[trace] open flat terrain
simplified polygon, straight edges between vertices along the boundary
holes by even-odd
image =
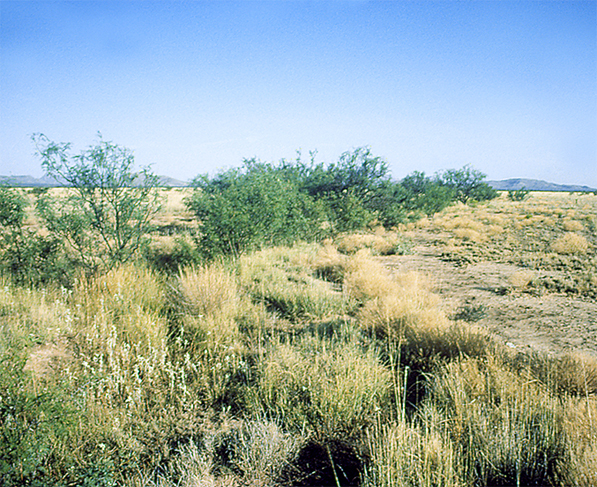
[[[462,206],[453,207],[431,220],[426,220],[407,233],[413,245],[409,255],[379,257],[384,264],[396,272],[415,271],[424,273],[432,283],[433,289],[441,298],[441,304],[448,316],[476,324],[488,330],[509,346],[521,351],[528,349],[550,353],[577,352],[597,356],[597,281],[595,220],[597,213],[597,196],[555,193],[532,193],[527,201],[520,203],[511,202],[502,197],[484,207],[473,208]],[[559,248],[555,243],[566,235],[574,235],[587,240],[587,247]]]

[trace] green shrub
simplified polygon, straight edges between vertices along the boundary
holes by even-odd
[[[441,185],[449,188],[453,190],[455,194],[455,199],[466,204],[469,200],[482,201],[490,200],[497,197],[499,193],[482,180],[487,176],[468,165],[458,170],[452,169],[438,173],[435,180]]]
[[[19,189],[0,188],[0,270],[4,271],[16,283],[34,285],[42,284],[52,280],[56,280],[65,285],[70,281],[72,270],[65,261],[60,240],[52,235],[46,236],[38,234],[34,229],[25,227],[27,200]]]
[[[46,174],[58,181],[62,181],[73,189],[63,197],[53,198],[48,193],[39,197],[37,209],[51,233],[67,242],[75,253],[77,262],[92,272],[104,268],[113,268],[116,264],[129,261],[137,252],[149,227],[150,220],[159,208],[157,189],[158,178],[146,167],[137,172],[133,171],[134,158],[131,152],[112,143],[103,141],[100,134],[97,144],[74,156],[70,155],[70,144],[50,142],[43,134],[34,134],[33,139]]]
[[[523,188],[516,190],[509,190],[508,193],[508,198],[512,201],[522,201],[526,199],[530,193],[530,191],[525,189],[524,186]]]
[[[65,441],[72,421],[74,412],[68,402],[51,391],[36,392],[31,389],[28,378],[23,370],[25,363],[24,356],[5,353],[0,358],[0,484],[7,487],[22,485],[54,485],[62,458],[57,458],[56,446]]]
[[[220,254],[239,255],[248,250],[276,244],[288,244],[300,239],[312,240],[322,233],[323,215],[320,207],[313,199],[301,192],[285,167],[261,162],[254,160],[244,160],[244,166],[240,169],[234,169],[221,173],[212,179],[206,176],[196,178],[194,182],[195,191],[187,203],[201,223],[199,239],[201,253],[207,257],[213,257]]]
[[[416,213],[421,212],[429,216],[442,210],[451,204],[455,197],[455,191],[452,187],[440,184],[438,181],[427,176],[422,172],[415,171],[403,179],[400,184],[404,190],[405,196],[403,205],[408,211]]]

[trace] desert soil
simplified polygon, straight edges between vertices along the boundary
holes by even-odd
[[[597,303],[592,299],[553,293],[534,295],[514,290],[509,280],[510,276],[523,269],[514,265],[496,262],[480,262],[462,266],[442,260],[440,249],[433,245],[433,236],[421,230],[413,238],[415,245],[410,255],[378,257],[394,272],[419,271],[431,280],[434,292],[441,297],[441,305],[449,317],[462,317],[489,331],[496,339],[520,351],[531,350],[557,354],[574,352],[597,357]]]

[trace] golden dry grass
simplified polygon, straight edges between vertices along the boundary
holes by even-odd
[[[584,236],[571,232],[567,232],[552,243],[551,248],[556,252],[560,254],[582,254],[586,253],[589,247],[588,241]]]
[[[597,467],[596,402],[597,364],[586,357],[511,356],[479,329],[447,318],[427,276],[414,272],[393,275],[375,256],[397,234],[380,230],[323,244],[267,249],[231,261],[187,268],[167,279],[141,266],[127,265],[77,283],[74,289],[27,289],[0,282],[0,354],[13,369],[1,371],[3,391],[20,379],[19,392],[27,391],[41,402],[56,396],[75,425],[62,437],[56,428],[35,436],[35,423],[22,435],[35,451],[53,451],[44,461],[78,466],[81,479],[137,486],[274,486],[289,482],[288,472],[305,477],[319,468],[341,475],[348,461],[328,449],[334,441],[351,447],[363,486],[440,485],[595,485]],[[418,226],[426,232],[437,232],[454,252],[487,252],[496,248],[500,255],[573,256],[583,265],[594,257],[596,197],[584,195],[578,205],[570,195],[532,195],[528,201],[513,204],[503,197],[478,208],[458,204]],[[574,234],[586,239],[584,252],[553,255],[551,243]],[[540,270],[528,269],[510,275],[510,284],[519,291],[532,287]],[[306,457],[306,445],[317,445],[320,458]],[[172,191],[174,214],[183,192]],[[565,234],[566,221],[583,223]],[[73,479],[66,466],[58,475]],[[3,395],[3,402],[20,397]]]
[[[518,290],[525,290],[535,277],[535,273],[529,270],[521,270],[512,274],[509,278],[509,282],[514,288]]]

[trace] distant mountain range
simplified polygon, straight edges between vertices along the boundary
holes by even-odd
[[[524,189],[532,191],[575,192],[592,192],[597,191],[597,189],[586,186],[578,185],[565,185],[546,182],[541,180],[516,178],[497,181],[486,181],[490,186],[497,190],[504,191]],[[0,176],[0,185],[5,185],[15,187],[59,187],[64,185],[47,176],[41,178],[37,178],[30,176]],[[159,176],[159,187],[184,187],[189,186],[189,182],[186,182],[165,176]]]
[[[0,176],[0,185],[4,185],[14,187],[58,187],[65,186],[65,184],[57,181],[51,177],[45,176],[41,178],[37,178],[30,176]],[[163,187],[185,187],[189,185],[189,183],[165,176],[158,176],[159,179],[158,186]]]
[[[586,186],[578,185],[565,185],[546,182],[541,180],[514,178],[516,179],[511,179],[496,181],[486,181],[486,183],[495,189],[503,191],[526,189],[532,191],[566,192],[592,192],[597,191],[597,189]]]

